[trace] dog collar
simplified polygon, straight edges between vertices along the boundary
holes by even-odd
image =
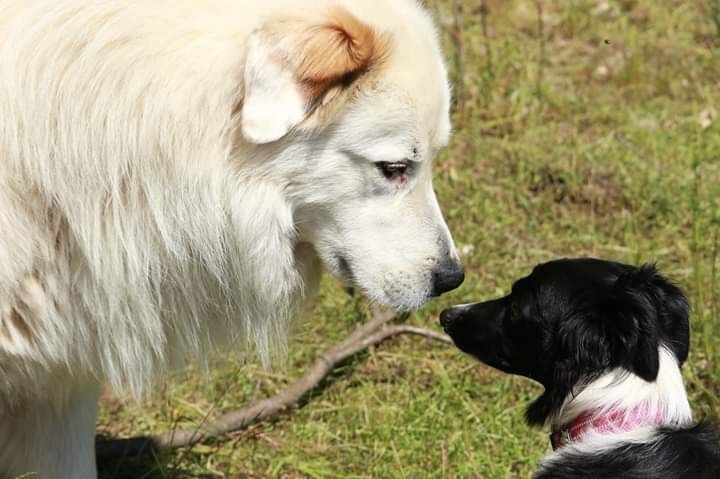
[[[591,431],[602,433],[610,433],[627,432],[643,426],[662,425],[664,417],[662,411],[652,411],[645,405],[640,405],[630,409],[612,409],[604,413],[592,412],[586,412],[581,414],[561,428],[552,432],[550,439],[553,450],[557,450],[581,439],[583,435]]]

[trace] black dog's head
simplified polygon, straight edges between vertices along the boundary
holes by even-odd
[[[593,259],[562,259],[537,266],[530,275],[516,282],[508,296],[486,302],[449,308],[441,313],[441,324],[459,348],[487,364],[507,373],[522,375],[540,382],[545,388],[544,394],[529,407],[527,417],[531,423],[541,424],[559,407],[576,385],[615,368],[624,368],[648,381],[656,380],[659,367],[659,347],[663,345],[673,352],[681,365],[687,358],[689,347],[688,301],[679,289],[657,273],[653,266],[636,267],[618,263]]]

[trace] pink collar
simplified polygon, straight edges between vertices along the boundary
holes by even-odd
[[[550,440],[554,451],[579,440],[583,435],[592,430],[602,433],[619,432],[627,432],[643,426],[661,426],[665,417],[662,411],[652,412],[644,403],[628,410],[618,409],[612,409],[604,413],[588,412],[583,413],[561,428],[553,431]]]

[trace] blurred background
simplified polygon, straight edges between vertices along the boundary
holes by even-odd
[[[466,268],[466,282],[461,288],[409,317],[408,322],[437,330],[437,314],[446,305],[487,299],[505,293],[515,279],[527,274],[535,264],[557,257],[592,256],[632,263],[652,262],[684,288],[692,301],[693,348],[684,372],[696,417],[720,420],[720,341],[718,271],[720,207],[720,0],[427,0],[441,28],[455,94],[453,143],[437,158],[435,186]],[[478,364],[450,346],[404,335],[346,361],[294,410],[219,441],[211,441],[141,461],[102,462],[102,478],[178,477],[287,478],[528,478],[542,456],[549,451],[548,433],[525,426],[523,410],[542,390],[526,379],[507,377]],[[340,340],[367,315],[368,305],[326,276],[317,305],[297,327],[287,358],[270,371],[261,369],[250,354],[217,357],[209,371],[180,371],[145,405],[107,396],[103,401],[98,434],[117,438],[196,426],[212,416],[274,393],[301,375],[318,354]]]

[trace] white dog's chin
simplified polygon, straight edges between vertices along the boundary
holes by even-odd
[[[398,311],[407,312],[415,310],[423,306],[433,298],[431,284],[431,274],[427,274],[419,280],[414,280],[411,275],[398,271],[382,270],[378,275],[355,269],[348,260],[341,256],[334,256],[334,260],[326,267],[332,274],[346,285],[361,290],[371,302],[394,309]]]
[[[417,289],[413,288],[409,288],[400,284],[394,285],[389,282],[376,283],[371,281],[362,283],[356,281],[351,284],[363,291],[370,301],[402,312],[409,312],[417,309],[423,306],[433,298],[428,287]]]
[[[366,293],[371,300],[401,312],[408,312],[416,310],[426,304],[432,297],[427,293],[408,294],[408,291],[401,292],[401,294],[394,294],[385,290],[380,290],[376,291],[366,290]]]

